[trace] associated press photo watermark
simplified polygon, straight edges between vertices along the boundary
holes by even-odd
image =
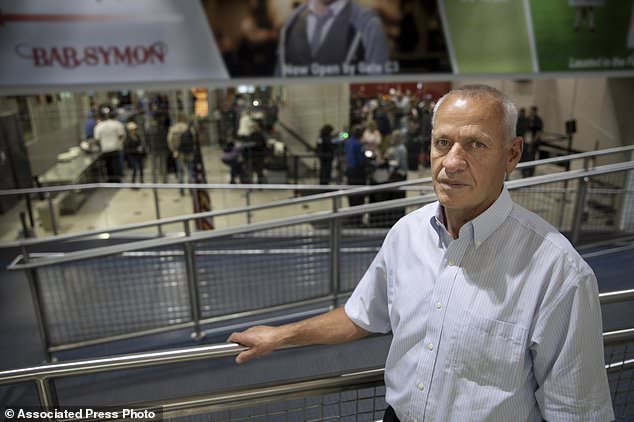
[[[139,422],[147,422],[162,421],[162,411],[155,409],[123,408],[96,408],[84,407],[43,409],[32,407],[7,407],[2,409],[3,420],[9,422],[36,421],[53,421],[57,422],[70,421],[100,421],[121,420]]]

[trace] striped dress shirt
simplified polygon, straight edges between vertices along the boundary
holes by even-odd
[[[393,339],[385,366],[386,399],[402,421],[606,421],[614,418],[604,363],[601,314],[596,279],[591,269],[559,231],[536,215],[513,203],[507,190],[503,190],[495,203],[476,218],[462,226],[457,239],[452,239],[443,224],[442,209],[438,203],[428,205],[404,217],[390,230],[380,250],[345,306],[346,313],[357,325],[371,332],[393,332]]]

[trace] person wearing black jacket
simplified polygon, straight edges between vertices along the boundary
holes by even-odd
[[[321,185],[326,185],[331,182],[332,164],[335,154],[336,145],[332,141],[334,128],[329,124],[325,124],[320,130],[320,134],[317,143],[316,152],[320,162],[320,173],[319,180]]]
[[[144,183],[143,176],[144,159],[146,154],[145,145],[137,130],[137,125],[133,122],[126,123],[127,135],[124,145],[124,149],[125,155],[132,170],[132,183],[136,182],[137,172],[139,175],[140,183]]]

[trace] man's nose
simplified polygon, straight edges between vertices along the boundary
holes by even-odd
[[[458,143],[454,143],[452,147],[449,151],[445,157],[443,161],[443,165],[447,173],[452,173],[459,172],[465,170],[467,165],[466,161],[465,152],[461,145]]]

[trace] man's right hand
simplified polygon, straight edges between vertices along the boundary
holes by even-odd
[[[282,344],[282,337],[280,332],[280,328],[267,326],[256,326],[242,332],[235,332],[230,335],[227,341],[240,344],[249,348],[248,350],[240,353],[235,359],[236,363],[240,364],[257,357],[263,356],[269,354]]]

